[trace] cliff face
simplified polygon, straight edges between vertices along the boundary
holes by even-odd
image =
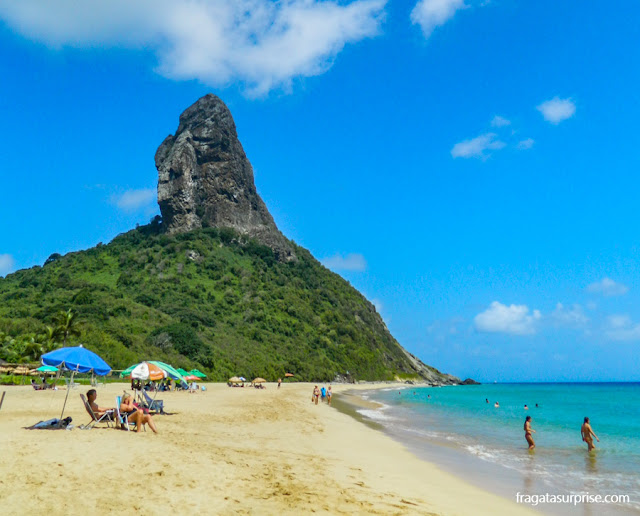
[[[230,227],[243,234],[247,234],[273,249],[278,260],[287,262],[296,259],[293,246],[279,230],[255,187],[252,167],[237,136],[235,124],[228,108],[216,95],[209,94],[199,100],[182,113],[176,133],[167,137],[156,151],[155,160],[159,175],[158,182],[158,201],[162,215],[164,230],[169,233],[180,233],[203,227]]]

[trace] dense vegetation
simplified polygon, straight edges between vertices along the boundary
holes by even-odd
[[[121,235],[108,244],[62,256],[53,254],[42,266],[16,272],[0,280],[0,331],[5,339],[18,339],[43,334],[61,312],[71,309],[78,315],[81,336],[68,335],[69,343],[81,342],[101,355],[114,369],[122,369],[142,359],[159,359],[187,369],[198,367],[218,381],[239,373],[247,377],[262,376],[272,380],[290,371],[299,379],[331,380],[338,374],[360,379],[387,379],[414,376],[415,372],[371,304],[343,279],[325,268],[304,249],[296,246],[297,262],[279,263],[270,248],[246,239],[229,229],[209,228],[171,236],[160,232],[159,220],[150,224]]]

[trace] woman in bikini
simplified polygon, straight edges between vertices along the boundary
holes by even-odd
[[[533,433],[537,432],[531,428],[531,416],[527,416],[524,424],[525,438],[527,442],[529,445],[529,450],[531,450],[535,448],[535,443],[532,437],[532,433]]]
[[[150,414],[145,414],[144,411],[138,409],[133,402],[133,397],[129,394],[125,394],[121,400],[120,411],[122,414],[126,414],[128,421],[136,424],[136,431],[140,432],[143,424],[148,424],[154,433],[157,433],[157,428]]]

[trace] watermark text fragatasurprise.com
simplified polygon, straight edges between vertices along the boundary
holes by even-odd
[[[553,494],[549,493],[539,494],[526,494],[518,492],[516,495],[516,502],[536,506],[540,504],[570,504],[574,505],[585,504],[622,504],[630,502],[629,495],[618,494],[606,495],[584,493],[574,494]]]

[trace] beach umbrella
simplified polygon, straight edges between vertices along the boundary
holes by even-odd
[[[134,364],[121,372],[119,375],[120,378],[125,378],[130,376],[132,370],[138,366],[140,364]]]
[[[255,378],[252,383],[256,384],[257,383],[266,383],[266,380],[263,378],[257,377],[259,378]]]
[[[199,377],[198,377],[194,375],[187,374],[187,375],[183,377],[185,380],[190,381],[194,381],[199,380]]]
[[[190,374],[197,377],[202,379],[207,377],[207,375],[206,375],[197,369],[193,369],[188,373]]]
[[[285,373],[285,375],[283,376],[288,377],[294,377],[294,374],[290,373]]]
[[[243,377],[239,377],[239,378],[242,382],[246,382],[247,381],[246,378]]]
[[[243,381],[241,378],[234,376],[235,377],[231,377],[228,381],[228,383],[243,383]]]
[[[136,379],[149,379],[154,380],[168,377],[178,381],[181,383],[184,381],[183,375],[177,370],[168,364],[158,361],[145,361],[131,366],[120,373],[120,378],[127,378],[132,376],[132,372],[143,364],[147,364],[148,371],[161,371],[161,373],[155,373],[159,378],[147,377],[134,378]],[[137,374],[141,374],[146,369],[141,368]]]
[[[59,371],[57,367],[49,366],[41,366],[37,368],[39,369],[34,369],[34,371],[38,371],[40,373],[46,373],[55,374]]]
[[[105,376],[111,371],[111,367],[98,355],[80,345],[75,347],[69,347],[61,348],[45,354],[41,356],[42,364],[59,368],[71,371],[75,373],[94,373],[101,376]]]
[[[177,370],[170,365],[159,361],[149,361],[149,363],[157,366],[166,372],[168,377],[169,377],[182,383],[184,380],[183,375]]]
[[[132,379],[141,380],[150,380],[155,381],[163,379],[168,376],[167,372],[155,365],[147,362],[142,362],[132,369],[129,375]]]
[[[98,355],[80,345],[76,347],[64,347],[42,355],[41,360],[43,365],[55,367],[66,370],[72,371],[71,376],[71,382],[75,373],[90,373],[105,376],[110,373],[111,367]],[[67,390],[60,419],[62,418],[68,397],[69,389]]]

